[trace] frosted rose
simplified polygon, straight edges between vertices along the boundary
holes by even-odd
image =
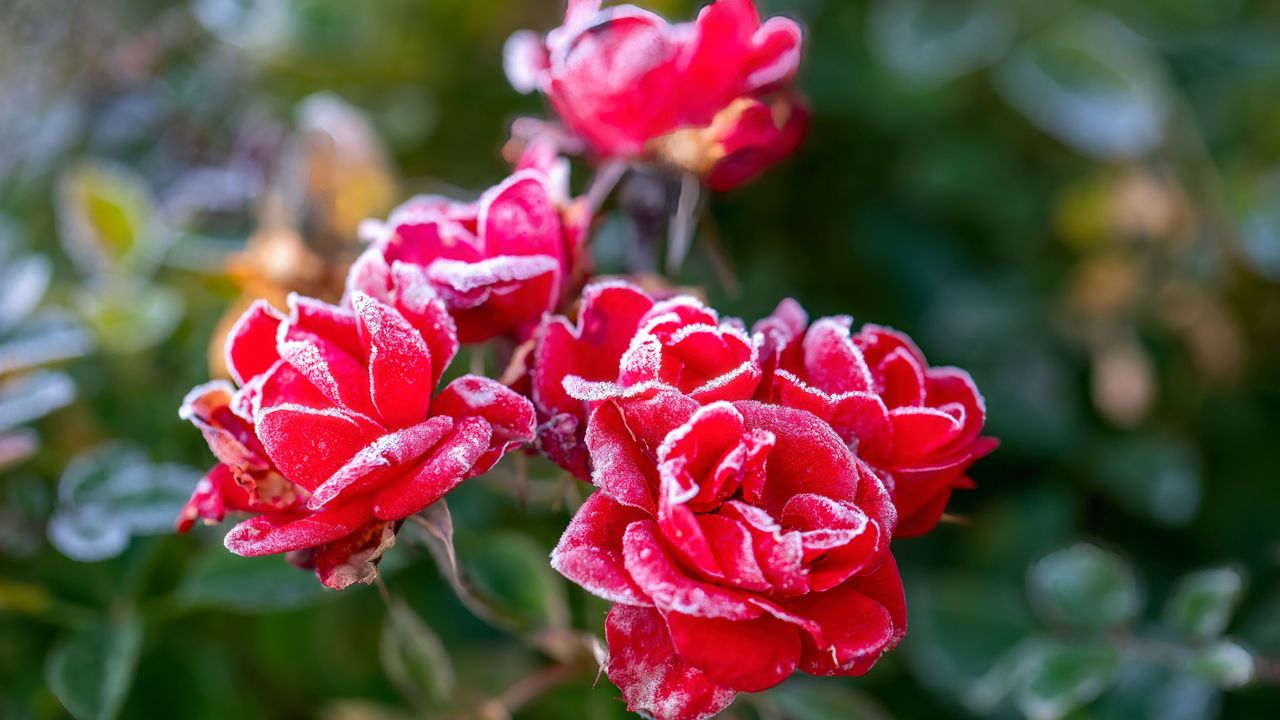
[[[443,301],[456,322],[458,338],[464,343],[474,343],[505,335],[524,340],[547,311],[555,309],[571,278],[579,271],[583,256],[581,247],[590,219],[584,204],[569,202],[563,179],[548,175],[556,166],[534,157],[526,166],[473,202],[464,203],[437,196],[416,196],[394,211],[386,222],[368,221],[361,230],[372,247],[356,262],[349,277],[349,288],[363,291],[386,275],[382,268],[400,262],[421,267],[431,287]]]
[[[590,478],[590,461],[583,440],[590,404],[565,392],[564,382],[569,376],[628,387],[657,381],[678,388],[700,402],[750,399],[761,376],[758,358],[758,340],[749,336],[737,322],[722,320],[716,312],[689,295],[656,301],[635,285],[616,280],[592,284],[584,290],[576,324],[562,316],[549,316],[540,328],[532,359],[531,395],[540,414],[539,441],[544,453],[583,480]]]
[[[354,290],[347,308],[293,296],[287,317],[262,302],[255,303],[234,327],[227,341],[227,366],[240,389],[223,384],[196,389],[181,412],[203,430],[221,464],[201,485],[180,522],[187,527],[197,516],[217,521],[226,509],[260,513],[234,527],[225,538],[228,549],[245,557],[290,552],[295,562],[314,568],[323,584],[336,588],[374,579],[378,557],[392,544],[400,521],[438,500],[465,478],[485,472],[508,450],[532,440],[535,414],[529,401],[493,380],[472,376],[459,377],[433,398],[433,391],[459,346],[452,321],[419,268],[395,262],[374,294]]]
[[[922,535],[936,525],[953,490],[973,486],[966,473],[971,464],[992,451],[997,444],[994,438],[980,436],[986,418],[984,401],[968,372],[952,367],[930,367],[922,353],[906,334],[871,324],[853,334],[851,317],[824,317],[809,325],[805,311],[793,300],[785,300],[772,315],[754,327],[765,338],[763,361],[766,373],[759,398],[807,410],[828,422],[883,479],[890,489],[900,517],[898,535]]]
[[[607,618],[608,677],[620,687],[630,709],[663,720],[709,718],[729,704],[737,692],[766,690],[798,670],[821,676],[864,674],[905,633],[906,619],[901,583],[888,544],[897,518],[892,504],[877,476],[864,466],[828,425],[806,411],[748,401],[702,403],[672,387],[656,383],[625,388],[571,379],[566,384],[571,395],[594,404],[586,436],[598,489],[579,510],[552,556],[553,567],[589,591],[617,603]]]
[[[522,92],[544,92],[564,123],[599,157],[659,160],[707,177],[713,188],[726,189],[748,180],[796,149],[809,116],[790,86],[800,62],[802,33],[796,22],[778,16],[762,22],[752,0],[717,0],[702,10],[694,22],[671,24],[657,15],[628,4],[602,9],[600,0],[570,0],[564,23],[543,37],[529,31],[517,32],[507,43],[504,62],[512,85]]]

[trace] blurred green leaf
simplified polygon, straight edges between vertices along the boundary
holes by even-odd
[[[86,563],[104,560],[123,552],[132,536],[171,532],[177,515],[203,474],[193,468],[169,463],[153,464],[141,450],[121,443],[108,443],[72,459],[58,483],[58,507],[48,524],[48,535],[52,544],[66,556]]]
[[[1128,562],[1116,554],[1087,543],[1080,543],[1044,557],[1033,566],[1028,574],[1028,593],[1034,608],[1046,622],[1084,628],[1106,628],[1126,624],[1134,618],[1140,609],[1139,589],[1136,577]]]
[[[881,0],[872,5],[869,25],[868,44],[881,62],[907,79],[924,82],[937,83],[962,75],[998,59],[1006,52],[1016,27],[1014,19],[1003,4],[989,0],[953,0],[942,4],[923,0]]]
[[[846,684],[823,680],[816,681],[806,678],[794,678],[768,692],[761,697],[777,709],[780,720],[889,720],[889,714],[866,694]]]
[[[317,580],[313,572],[293,567],[281,555],[247,558],[234,555],[218,544],[205,549],[183,578],[174,595],[175,602],[184,607],[217,607],[244,613],[267,613],[300,607],[337,597],[337,593],[327,590]]]
[[[567,599],[562,578],[552,570],[547,560],[548,552],[524,535],[510,532],[500,532],[487,537],[463,555],[467,575],[476,592],[516,622],[519,630],[526,632],[546,628],[562,628],[568,625]]]
[[[78,720],[110,720],[119,714],[133,679],[141,646],[143,627],[136,615],[129,613],[102,623],[96,628],[66,638],[53,648],[46,662],[45,676],[51,690],[68,711]]]
[[[1158,433],[1146,433],[1127,436],[1108,443],[1095,464],[1092,477],[1108,496],[1125,507],[1165,525],[1181,525],[1193,520],[1200,506],[1202,494],[1202,478],[1201,463],[1194,446],[1184,439]]]
[[[394,599],[388,606],[389,612],[382,631],[379,654],[384,671],[403,696],[422,712],[427,713],[430,708],[437,708],[449,701],[457,681],[450,657],[436,633],[410,608],[401,599]]]
[[[185,302],[182,295],[172,288],[163,284],[118,286],[105,293],[82,293],[77,297],[79,308],[99,338],[102,347],[112,352],[126,354],[151,347],[167,338],[174,330],[183,317]]]
[[[1241,573],[1234,568],[1221,568],[1196,572],[1187,575],[1180,580],[1166,605],[1165,616],[1168,623],[1188,638],[1195,640],[1206,640],[1218,637],[1225,631],[1242,594],[1244,583]]]
[[[1083,12],[1072,20],[1058,23],[1026,40],[996,71],[996,86],[1006,99],[1040,129],[1081,152],[1104,158],[1141,156],[1161,144],[1172,104],[1165,71],[1144,40],[1117,20],[1104,14]]]
[[[96,160],[84,160],[68,169],[59,179],[57,208],[60,239],[66,252],[77,264],[82,273],[95,279],[135,278],[149,274],[165,248],[165,235],[159,230],[157,206],[145,181],[136,171],[118,164]]]
[[[1195,650],[1187,666],[1187,672],[1224,689],[1231,689],[1241,687],[1252,680],[1255,670],[1255,661],[1250,651],[1234,641],[1227,639],[1215,643],[1207,647]]]
[[[987,575],[935,571],[927,574],[913,573],[905,576],[911,626],[902,648],[917,678],[929,688],[954,697],[962,697],[971,685],[1006,652],[1035,628],[1026,611],[1024,598],[1015,584],[994,581]]]
[[[1120,652],[1110,644],[1098,642],[1067,642],[1049,638],[1035,638],[1016,649],[1014,702],[1031,720],[1058,720],[1079,707],[1093,701],[1114,683],[1120,668]]]
[[[3,248],[0,248],[0,333],[4,333],[17,325],[31,314],[44,296],[52,277],[52,268],[48,258],[40,255],[31,255],[8,257]]]

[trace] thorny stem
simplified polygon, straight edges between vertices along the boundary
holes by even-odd
[[[687,172],[682,175],[679,195],[676,210],[669,226],[666,267],[667,275],[673,279],[679,273],[689,249],[693,235],[695,215],[700,193],[700,180],[696,175]]]

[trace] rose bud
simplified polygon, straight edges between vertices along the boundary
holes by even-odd
[[[255,303],[233,328],[227,343],[227,367],[240,387],[208,386],[192,394],[182,412],[201,428],[224,469],[213,471],[185,513],[216,519],[223,508],[260,513],[230,530],[224,543],[233,552],[246,557],[290,552],[312,568],[325,585],[339,590],[355,582],[373,582],[379,556],[392,544],[400,521],[432,504],[466,478],[486,472],[502,454],[533,439],[534,413],[529,401],[494,380],[464,375],[431,397],[459,345],[453,323],[420,267],[396,262],[387,267],[382,286],[352,291],[345,307],[292,295],[287,317],[263,302]]]
[[[826,423],[806,411],[747,400],[702,403],[670,386],[654,383],[627,388],[570,378],[565,384],[572,396],[594,404],[586,435],[597,489],[575,516],[552,556],[553,567],[588,591],[617,603],[607,617],[608,675],[620,688],[629,709],[662,720],[694,720],[711,717],[729,704],[737,692],[760,692],[781,682],[798,669],[814,675],[860,675],[903,637],[907,618],[900,577],[888,547],[897,518],[885,487]]]
[[[985,421],[985,402],[967,371],[951,367],[931,367],[910,337],[890,329],[870,324],[853,334],[851,317],[827,317],[808,324],[806,314],[795,301],[785,299],[772,316],[758,323],[754,329],[764,336],[763,360],[765,379],[757,396],[764,400],[807,410],[826,421],[880,476],[890,489],[899,514],[898,536],[925,534],[937,524],[954,489],[973,487],[966,471],[974,462],[994,450],[998,441],[980,435]]]
[[[749,180],[796,149],[807,123],[807,110],[790,88],[800,62],[802,33],[795,21],[777,16],[762,22],[752,0],[717,0],[702,10],[694,22],[672,24],[652,13],[628,4],[602,9],[600,0],[570,0],[564,23],[543,37],[525,30],[512,35],[505,49],[505,68],[517,91],[544,93],[566,126],[587,145],[590,153],[600,159],[658,161],[705,177],[713,189],[725,190]]]

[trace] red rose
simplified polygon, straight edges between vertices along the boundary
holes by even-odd
[[[394,211],[385,223],[370,221],[361,229],[373,246],[355,264],[348,279],[352,289],[364,290],[370,273],[382,272],[368,265],[389,266],[397,261],[422,267],[431,287],[444,302],[456,322],[459,341],[471,344],[499,336],[511,336],[523,341],[544,313],[555,308],[569,280],[577,270],[573,265],[582,255],[579,248],[590,220],[583,203],[568,203],[562,183],[547,176],[550,166],[528,166],[468,204],[436,196],[418,196]]]
[[[891,490],[900,517],[899,536],[920,535],[935,527],[953,490],[973,486],[965,473],[971,464],[996,448],[996,440],[980,436],[985,420],[985,403],[967,371],[951,367],[930,367],[922,353],[906,334],[870,324],[851,335],[852,319],[846,316],[821,318],[808,326],[806,313],[793,300],[785,300],[771,317],[757,323],[755,330],[765,336],[763,353],[766,373],[759,398],[807,410],[831,424],[837,433],[854,447],[856,454],[879,473]]]
[[[565,124],[601,158],[658,158],[708,177],[713,188],[726,189],[751,178],[795,149],[808,118],[797,98],[787,90],[799,66],[802,32],[795,22],[778,16],[762,22],[752,0],[718,0],[702,10],[695,22],[672,25],[658,16],[629,4],[603,9],[600,0],[571,0],[564,23],[543,38],[529,31],[517,32],[508,42],[504,55],[508,74],[516,90],[544,92]]]
[[[393,262],[372,295],[355,289],[346,308],[293,296],[287,318],[262,302],[255,303],[232,329],[227,342],[227,366],[241,388],[232,395],[226,384],[193,394],[183,412],[200,426],[225,469],[215,469],[185,514],[220,519],[218,506],[261,513],[235,526],[225,538],[228,550],[246,556],[293,552],[296,560],[315,569],[323,584],[336,588],[374,579],[377,559],[392,542],[400,520],[432,504],[465,478],[486,472],[507,450],[533,439],[534,415],[530,402],[492,379],[461,376],[433,398],[431,394],[458,347],[453,322],[427,282],[422,268]],[[263,477],[289,489],[263,498]]]
[[[723,322],[714,311],[689,295],[656,301],[636,286],[617,281],[590,284],[584,291],[576,326],[563,316],[549,316],[540,328],[532,359],[532,396],[540,417],[539,440],[545,454],[583,480],[590,479],[590,460],[582,441],[591,404],[567,393],[563,381],[573,375],[581,381],[616,383],[624,387],[659,381],[677,388],[700,402],[750,399],[761,376],[757,344],[737,323]]]
[[[897,517],[882,483],[826,424],[806,411],[749,401],[701,403],[669,386],[653,383],[604,392],[605,385],[569,382],[570,392],[595,403],[586,436],[598,489],[578,512],[552,556],[553,567],[592,593],[618,603],[607,617],[608,675],[621,689],[630,709],[664,720],[707,718],[725,707],[738,691],[755,692],[774,686],[798,669],[816,675],[858,675],[866,672],[905,633],[906,617],[901,583],[888,546]]]

